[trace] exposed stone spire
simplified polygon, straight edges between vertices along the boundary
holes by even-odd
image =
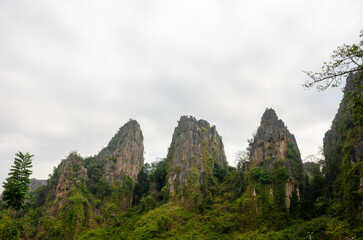
[[[173,136],[171,145],[168,153],[168,157],[171,162],[170,165],[170,172],[168,176],[169,189],[171,193],[175,192],[177,186],[181,186],[184,185],[192,169],[197,170],[201,177],[204,172],[211,171],[216,163],[221,166],[227,166],[227,163],[225,155],[224,148],[221,137],[219,136],[215,126],[211,126],[206,120],[196,120],[194,117],[182,116],[178,122],[178,125],[175,129]],[[200,180],[203,181],[202,177]]]
[[[303,179],[303,168],[299,150],[294,135],[289,132],[289,131],[282,120],[278,119],[277,115],[273,109],[266,109],[261,119],[261,124],[258,129],[251,150],[251,163],[252,167],[259,167],[263,169],[267,169],[271,173],[275,167],[276,162],[280,161],[286,168],[290,174],[289,178],[286,184],[286,203],[288,207],[290,204],[290,199],[292,192]]]
[[[68,157],[61,162],[58,167],[57,173],[55,175],[59,174],[59,176],[55,183],[54,188],[55,201],[54,201],[51,213],[54,216],[58,216],[64,204],[67,200],[69,196],[70,189],[75,186],[78,181],[86,179],[87,175],[87,170],[84,166],[84,160],[75,152],[71,152]]]
[[[129,177],[135,182],[138,174],[142,167],[144,163],[144,152],[143,137],[142,132],[140,126],[136,120],[131,120],[122,127],[110,141],[107,147],[102,150],[97,156],[103,161],[104,161],[105,177],[108,182],[112,183],[118,180],[122,181],[123,173]]]
[[[261,124],[264,123],[272,123],[278,121],[278,118],[275,112],[272,108],[267,108],[264,113],[261,119]]]
[[[270,108],[271,109],[266,109],[261,119],[261,124],[258,129],[254,141],[251,153],[252,161],[255,165],[260,165],[270,170],[273,168],[273,161],[279,159],[286,159],[288,145],[294,146],[297,150],[297,144],[294,135],[289,132],[283,121],[278,118],[274,110]]]

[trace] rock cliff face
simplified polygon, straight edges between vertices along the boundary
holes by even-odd
[[[285,189],[286,197],[286,205],[289,206],[292,193],[295,188],[298,192],[298,182],[303,180],[303,167],[298,147],[294,135],[289,132],[283,121],[279,119],[273,109],[266,109],[261,119],[261,123],[254,139],[251,151],[251,167],[259,167],[263,170],[267,170],[271,173],[275,167],[277,161],[282,161],[289,173],[289,177],[286,183]]]
[[[329,185],[329,192],[332,193],[338,190],[333,188],[333,184],[338,180],[340,183],[339,192],[334,194],[339,195],[341,203],[346,213],[345,218],[362,222],[363,210],[363,199],[357,192],[363,192],[363,147],[362,110],[363,78],[362,79],[363,72],[354,74],[350,74],[347,79],[344,91],[344,96],[341,102],[337,113],[332,123],[331,129],[326,132],[324,139],[324,145],[325,165],[323,169],[326,179]],[[357,93],[360,97],[360,101],[355,103],[352,97]],[[360,209],[360,213],[350,210],[352,209]],[[356,199],[351,196],[358,196]],[[354,201],[349,200],[354,199]]]
[[[62,232],[66,239],[74,239],[84,227],[88,227],[92,228],[104,223],[110,223],[114,221],[116,215],[120,214],[130,207],[132,202],[133,182],[137,181],[137,176],[144,163],[143,155],[144,151],[143,138],[140,126],[135,120],[130,120],[120,129],[110,141],[107,147],[102,150],[98,155],[84,159],[74,151],[70,155],[60,163],[49,180],[41,198],[37,203],[40,206],[45,206],[43,217],[49,219],[57,219],[57,227],[49,226],[40,222],[38,224],[39,236],[35,239],[53,239],[58,238],[51,235]]]
[[[143,154],[144,150],[142,133],[139,125],[135,120],[131,120],[123,126],[110,141],[107,147],[102,150],[97,156],[93,157],[94,161],[100,162],[101,175],[99,177],[99,181],[106,181],[108,184],[122,187],[126,176],[130,177],[135,183],[138,173],[143,165],[144,161]],[[67,158],[63,160],[55,170],[52,178],[54,179],[48,187],[55,198],[50,207],[50,214],[57,217],[61,212],[63,207],[67,204],[69,205],[69,198],[71,195],[71,189],[79,183],[84,183],[89,184],[92,176],[88,176],[88,170],[85,160],[75,152],[72,152]],[[129,206],[132,199],[132,193],[124,205]],[[94,165],[91,172],[96,170]]]
[[[28,191],[33,191],[39,187],[44,186],[47,184],[47,180],[41,180],[33,178],[29,180],[31,181],[31,182],[29,186],[30,190]]]
[[[172,138],[172,142],[168,154],[168,159],[170,159],[170,170],[167,179],[169,186],[169,191],[173,194],[176,190],[178,186],[183,186],[186,182],[189,175],[192,170],[196,170],[199,174],[201,183],[203,180],[203,173],[210,171],[214,168],[215,164],[222,166],[227,166],[227,165],[222,138],[219,136],[215,126],[211,126],[207,121],[203,120],[198,121],[193,117],[182,116],[178,122],[178,126],[176,127]]]
[[[123,181],[122,179],[124,174],[131,178],[135,182],[138,174],[142,167],[144,163],[144,155],[143,135],[140,126],[137,121],[131,120],[122,127],[110,141],[107,147],[102,150],[97,156],[104,164],[104,176],[106,180],[110,183],[114,183],[118,180]]]
[[[55,193],[55,201],[53,205],[52,214],[54,216],[58,216],[64,204],[68,199],[69,193],[71,188],[78,182],[87,178],[87,170],[84,166],[84,161],[76,152],[72,152],[69,156],[60,163],[56,172],[58,176],[57,182],[55,184],[54,195]]]
[[[338,169],[344,156],[343,150],[340,145],[344,145],[345,142],[350,141],[349,159],[353,163],[357,163],[363,161],[363,129],[358,123],[354,123],[351,110],[349,108],[351,104],[350,100],[348,98],[348,94],[354,91],[358,88],[362,89],[363,81],[361,78],[356,85],[353,80],[358,77],[357,74],[350,74],[347,79],[344,91],[344,96],[337,113],[332,123],[332,128],[325,133],[324,142],[324,154],[326,158],[326,171],[328,168],[327,176],[328,180],[332,180],[336,179],[339,172]],[[361,187],[363,184],[363,170],[361,170]]]

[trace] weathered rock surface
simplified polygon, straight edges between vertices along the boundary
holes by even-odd
[[[118,180],[123,181],[122,179],[124,174],[131,178],[136,183],[137,176],[142,167],[144,163],[144,154],[143,135],[140,126],[136,120],[131,120],[122,127],[110,141],[107,147],[100,152],[97,157],[101,159],[104,163],[104,169],[105,171],[104,176],[106,180],[110,183],[114,183]]]
[[[79,181],[86,179],[87,175],[87,170],[84,166],[84,160],[75,152],[71,152],[67,158],[63,160],[58,167],[56,174],[60,174],[55,185],[54,193],[55,195],[55,201],[53,211],[53,216],[58,216],[62,207],[67,200],[69,195],[70,189]]]
[[[47,180],[41,180],[33,178],[29,180],[32,182],[29,185],[30,190],[28,191],[33,191],[39,187],[47,185]]]
[[[355,136],[354,147],[351,156],[351,162],[358,162],[363,160],[363,132],[362,127],[355,124],[353,122],[350,110],[348,108],[348,97],[345,95],[349,92],[355,91],[355,87],[352,80],[358,76],[355,74],[350,74],[346,81],[346,85],[344,91],[345,96],[340,104],[338,111],[332,123],[331,129],[326,132],[324,139],[324,154],[328,160],[333,160],[336,162],[341,162],[341,154],[337,146],[339,142],[344,141],[340,138],[346,138],[346,132],[350,129],[357,128],[357,135]],[[360,87],[363,83],[363,79],[359,81]]]
[[[279,119],[273,109],[266,109],[261,119],[261,123],[254,139],[251,151],[251,167],[259,167],[262,169],[266,169],[271,173],[275,167],[275,163],[278,161],[282,161],[287,170],[289,171],[290,175],[285,187],[286,191],[286,203],[288,207],[290,204],[290,198],[294,189],[298,190],[298,182],[303,180],[303,167],[298,147],[294,135],[289,132],[283,121]]]
[[[118,186],[122,186],[125,176],[129,177],[135,182],[138,174],[144,163],[143,152],[144,154],[143,138],[140,126],[135,120],[131,120],[121,128],[110,141],[107,147],[102,150],[98,155],[93,158],[99,159],[103,167],[103,172],[99,180],[105,180],[110,184],[117,184]],[[62,208],[67,202],[70,195],[71,188],[76,185],[77,182],[87,182],[87,169],[85,165],[85,160],[75,152],[72,152],[67,158],[63,160],[55,170],[53,176],[55,180],[51,182],[50,188],[55,200],[51,207],[51,215],[56,216],[60,214]],[[128,203],[132,201],[132,193],[128,199]]]
[[[355,91],[360,91],[360,95],[363,94],[362,89],[363,81],[362,77],[357,81],[358,77],[358,73],[348,75],[344,92],[344,96],[341,102],[337,113],[332,123],[332,128],[325,133],[324,142],[325,168],[326,179],[330,182],[335,181],[340,173],[340,168],[343,160],[347,155],[352,165],[357,164],[363,161],[363,130],[360,123],[362,119],[354,119],[352,112],[352,103],[348,95]],[[357,190],[363,192],[363,163],[360,166],[360,185]]]
[[[102,150],[98,155],[84,159],[75,152],[70,153],[68,157],[61,162],[47,181],[46,187],[35,204],[41,206],[45,207],[42,217],[49,220],[42,222],[38,222],[37,228],[38,233],[36,237],[33,236],[28,239],[55,239],[54,234],[62,233],[65,239],[76,239],[80,232],[85,228],[95,228],[101,224],[106,223],[112,223],[116,218],[117,214],[120,214],[131,207],[133,192],[133,181],[135,182],[138,174],[143,165],[144,161],[143,155],[144,151],[143,138],[140,126],[135,120],[130,120],[120,129],[110,141],[107,147]],[[33,179],[31,187],[43,183]],[[46,224],[53,221],[57,221],[57,226]]]
[[[182,116],[178,122],[178,126],[176,127],[172,138],[172,142],[168,154],[168,159],[170,159],[170,170],[167,178],[169,186],[169,191],[173,194],[178,186],[183,186],[186,182],[191,170],[194,169],[198,171],[200,176],[200,181],[203,181],[202,177],[204,172],[212,170],[215,164],[222,166],[227,166],[227,163],[221,136],[219,136],[215,126],[211,126],[206,120],[196,120],[194,117]]]

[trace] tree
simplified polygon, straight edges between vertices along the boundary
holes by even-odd
[[[246,150],[242,151],[239,151],[235,153],[235,155],[237,167],[240,171],[245,171],[247,169],[250,162],[250,153]]]
[[[10,213],[7,221],[3,229],[2,238],[5,239],[5,230],[8,224],[13,211],[13,209],[17,211],[26,207],[25,199],[28,199],[27,195],[29,190],[30,179],[29,178],[32,172],[30,169],[32,166],[32,159],[30,159],[34,156],[27,153],[25,155],[21,152],[17,152],[15,157],[14,164],[10,169],[9,176],[3,184],[4,191],[3,194],[3,201],[5,202],[5,206],[8,210],[10,207]]]
[[[326,182],[328,198],[332,192],[335,197],[333,205],[336,212],[342,211],[342,215],[353,226],[362,226],[361,209],[361,202],[362,198],[359,192],[359,184],[360,172],[362,164],[359,158],[354,158],[356,145],[359,143],[362,131],[363,117],[363,39],[357,44],[340,46],[331,57],[332,61],[323,65],[321,73],[305,72],[312,80],[306,82],[303,86],[309,89],[317,83],[318,90],[326,90],[329,86],[334,87],[339,86],[343,78],[348,76],[343,99],[339,108],[337,116],[334,120],[330,131],[326,136],[328,141],[324,141],[324,152],[326,159],[323,170],[325,181],[320,177],[315,177],[312,186],[315,185],[316,192],[321,192],[321,186]],[[314,204],[314,208],[318,214],[324,214],[327,203],[325,198],[316,194],[317,199]],[[363,37],[363,29],[360,33],[360,37]]]
[[[133,202],[134,204],[139,203],[142,198],[142,197],[147,196],[149,192],[150,176],[150,166],[147,162],[142,168],[138,174],[137,181],[137,182],[133,190]]]
[[[342,80],[346,78],[350,73],[355,73],[363,70],[363,39],[358,44],[348,45],[344,44],[344,45],[338,47],[337,50],[334,50],[331,56],[332,61],[328,63],[324,61],[321,72],[303,71],[305,73],[312,79],[307,81],[302,86],[309,89],[316,85],[318,90],[323,91],[330,87],[337,87],[341,84]],[[360,31],[360,37],[363,37],[363,30]]]
[[[323,91],[330,87],[337,87],[341,84],[342,80],[349,76],[352,78],[351,80],[353,84],[353,90],[347,92],[349,100],[349,108],[353,118],[353,122],[355,125],[362,126],[363,122],[363,72],[363,39],[357,44],[348,45],[344,44],[336,49],[331,56],[332,61],[328,63],[324,61],[321,72],[303,71],[312,79],[307,81],[303,85],[304,88],[309,89],[316,85],[319,91]],[[360,32],[360,37],[363,37],[363,29]]]

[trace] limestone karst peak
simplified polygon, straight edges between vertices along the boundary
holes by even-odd
[[[225,158],[224,148],[221,137],[219,136],[215,126],[211,126],[206,120],[198,120],[191,116],[182,116],[178,122],[178,125],[175,129],[173,136],[171,145],[169,149],[168,157],[171,161],[170,166],[170,173],[168,177],[169,189],[171,193],[174,193],[178,186],[183,186],[189,176],[191,171],[197,171],[200,176],[214,168],[215,164],[222,166],[227,166],[226,156]]]
[[[53,216],[58,216],[60,213],[63,206],[67,201],[71,188],[76,185],[77,181],[86,179],[87,175],[87,170],[84,166],[84,161],[82,157],[75,151],[69,154],[64,160],[62,160],[58,167],[58,178],[54,184],[54,188],[53,189],[56,200],[51,208],[52,208],[51,212]]]
[[[267,108],[263,114],[259,128],[258,127],[251,154],[253,162],[262,162],[266,163],[266,159],[274,160],[277,159],[282,159],[286,158],[288,144],[298,147],[294,135],[290,133],[282,120],[278,119],[276,112],[272,108]]]
[[[140,138],[141,137],[142,139],[142,135],[141,130],[139,123],[136,120],[132,119],[130,119],[127,123],[123,125],[115,135],[110,141],[107,147],[108,149],[112,151],[116,150],[117,146],[122,143],[125,139],[127,137],[131,135],[136,135],[137,133],[141,134]]]
[[[279,120],[277,115],[274,109],[270,108],[266,108],[266,109],[261,118],[261,124],[271,124]]]
[[[143,135],[139,124],[136,120],[130,119],[126,124],[122,126],[112,139],[110,141],[107,147],[100,151],[97,157],[99,157],[104,163],[105,167],[105,177],[109,182],[113,182],[121,179],[124,173],[134,181],[137,179],[137,175],[141,169],[144,163],[144,152]]]
[[[302,163],[299,150],[294,135],[289,132],[289,131],[282,120],[278,119],[276,112],[272,108],[267,108],[263,114],[261,120],[261,124],[258,129],[250,152],[252,167],[258,167],[271,173],[272,173],[277,166],[282,166],[286,168],[289,173],[289,179],[286,185],[286,203],[288,207],[290,203],[290,198],[293,190],[298,188],[299,183],[304,180]]]

